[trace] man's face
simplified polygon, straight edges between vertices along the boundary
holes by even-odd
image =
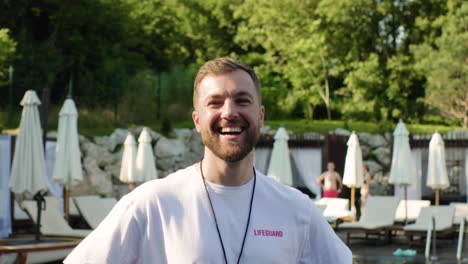
[[[329,164],[328,162],[327,169],[330,171],[334,171],[335,167],[335,164],[331,162]]]
[[[201,133],[203,142],[207,148],[211,150],[217,157],[229,162],[235,162],[241,160],[250,153],[258,141],[260,133],[260,129],[263,125],[264,115],[264,107],[260,105],[259,97],[251,77],[241,69],[233,72],[219,75],[209,74],[203,78],[198,87],[198,95],[195,101],[195,111],[191,114],[197,131]]]

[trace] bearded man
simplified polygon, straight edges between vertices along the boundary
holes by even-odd
[[[307,196],[264,175],[253,167],[254,151],[264,119],[265,110],[261,103],[260,86],[257,76],[251,68],[236,59],[219,58],[207,62],[200,68],[194,83],[192,120],[204,143],[204,158],[198,163],[169,175],[165,178],[147,182],[123,197],[98,228],[82,241],[66,259],[64,263],[226,263],[318,263],[329,264],[352,263],[351,252],[337,236]]]

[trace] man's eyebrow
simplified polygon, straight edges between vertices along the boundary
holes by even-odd
[[[241,91],[237,93],[233,96],[237,97],[241,97],[246,96],[252,98],[253,98],[253,95],[251,93],[243,91]]]
[[[223,98],[224,96],[220,94],[210,94],[212,95],[208,95],[205,99],[206,100],[216,99]]]

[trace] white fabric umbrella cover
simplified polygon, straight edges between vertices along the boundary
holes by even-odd
[[[82,165],[80,155],[79,140],[77,126],[78,113],[74,101],[71,99],[66,99],[59,113],[59,117],[58,132],[56,150],[56,159],[53,171],[53,180],[69,188],[73,185],[82,181],[83,180],[82,171]]]
[[[138,138],[139,143],[136,160],[136,169],[137,171],[135,179],[136,182],[145,182],[154,179],[158,178],[155,162],[155,159],[151,145],[151,137],[149,133],[145,127]]]
[[[343,178],[343,184],[351,188],[354,187],[359,188],[363,183],[363,165],[362,154],[358,138],[355,132],[353,132],[348,140],[347,145],[348,146],[345,161],[344,173]]]
[[[444,142],[441,136],[437,131],[432,136],[429,145],[429,154],[427,174],[427,181],[426,185],[433,189],[445,189],[450,185],[447,173],[445,155],[445,149]]]
[[[47,182],[42,133],[38,109],[38,107],[41,103],[34,90],[27,90],[20,104],[23,106],[22,116],[20,122],[19,133],[17,137],[9,186],[11,191],[15,193],[28,193],[33,195],[39,191],[47,189]]]
[[[404,124],[400,119],[394,132],[393,153],[390,175],[389,179],[389,183],[400,186],[408,186],[414,183],[416,179],[416,170],[414,162],[412,156],[409,141],[409,133]]]
[[[128,183],[134,183],[136,174],[136,164],[137,148],[135,139],[132,133],[129,132],[125,140],[123,149],[123,153],[122,157],[120,174],[119,178],[121,182]]]
[[[289,138],[286,130],[284,127],[280,127],[277,131],[274,137],[275,140],[271,156],[267,175],[276,179],[280,182],[286,185],[292,186],[293,182],[292,177],[292,172],[290,160],[290,155],[288,145],[288,140]]]

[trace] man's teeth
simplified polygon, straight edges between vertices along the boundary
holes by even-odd
[[[221,133],[239,133],[243,130],[239,127],[229,127],[227,128],[223,128],[221,129]]]

